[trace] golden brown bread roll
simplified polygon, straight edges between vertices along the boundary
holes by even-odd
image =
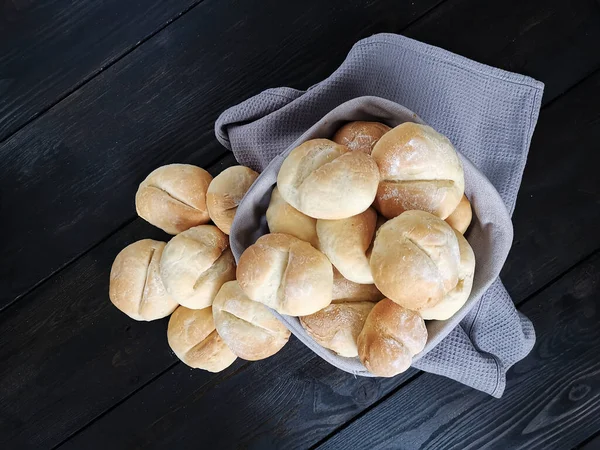
[[[427,329],[423,320],[418,313],[402,307],[389,299],[384,299],[375,305],[367,317],[364,326],[357,339],[358,347],[358,354],[361,361],[369,371],[375,375],[383,377],[392,377],[407,370],[411,365],[413,357],[422,351],[427,341]]]
[[[123,249],[116,257],[111,268],[109,294],[110,299],[117,308],[135,320],[144,321],[149,321],[165,317],[174,311],[178,304],[167,292],[160,277],[159,268],[159,262],[166,243],[149,239],[145,239],[131,244]]]
[[[458,242],[454,231],[446,222],[431,214],[423,211],[408,211],[382,225],[376,236],[370,261],[374,281],[379,290],[387,297],[406,308],[416,310],[433,306],[439,302],[448,292],[456,287],[458,280],[458,270],[460,259]]]
[[[291,151],[282,164],[277,179],[278,190],[285,201],[306,215],[319,219],[342,219],[361,213],[371,205],[375,197],[379,180],[379,172],[373,158],[361,152],[352,152],[346,147],[325,139],[314,139],[308,141]]]
[[[333,351],[339,355],[345,357],[358,357],[357,338],[362,329],[368,314],[376,303],[370,302],[347,302],[332,304],[321,310],[311,315],[300,317],[300,322],[310,336],[320,345]]]
[[[263,303],[282,314],[293,316],[301,316],[311,314],[329,305],[332,299],[333,270],[331,264],[325,255],[307,243],[292,236],[280,233],[263,235],[252,245],[246,249],[239,259],[237,271],[237,279],[245,294],[252,300]]]
[[[202,309],[211,305],[214,298],[223,283],[235,279],[235,262],[229,246],[228,237],[216,227],[212,225],[201,225],[187,230],[172,238],[165,248],[160,263],[160,271],[163,282],[167,290],[178,303],[192,309]]]
[[[195,310],[180,306],[173,313],[169,321],[167,333],[169,346],[180,360],[190,367],[203,369],[212,372],[218,372],[230,366],[236,360],[236,355],[229,349],[216,330],[211,307]]]
[[[253,170],[244,166],[239,165],[227,168],[213,179],[208,188],[207,195],[207,206],[210,217],[217,227],[226,234],[229,234],[234,217],[240,202],[259,174]]]
[[[371,207],[362,213],[345,219],[333,220],[318,219],[316,227],[321,251],[327,256],[335,268],[346,278],[351,281],[362,284],[374,284],[369,263],[369,259],[366,254],[372,242],[377,220],[377,214]]]
[[[450,141],[444,136],[428,126],[408,122],[400,125],[385,134],[374,147],[372,154],[379,168],[381,177],[374,205],[377,210],[387,218],[393,218],[407,210],[424,210],[444,219],[452,213],[462,198],[464,191],[464,175],[461,161]]]
[[[354,301],[358,302],[363,301],[375,302],[384,298],[384,297],[374,284],[358,284],[344,278],[334,266],[332,299],[332,303],[342,303]]]
[[[136,208],[138,215],[150,223],[170,234],[175,235],[192,227],[206,223],[210,220],[206,204],[206,195],[212,176],[202,168],[185,164],[172,164],[160,167],[149,174],[145,180],[141,183],[136,194]]]
[[[438,303],[434,306],[419,310],[420,315],[426,320],[446,320],[453,316],[465,303],[468,299],[472,289],[475,266],[475,255],[470,245],[460,232],[453,230],[457,238],[460,252],[460,261],[457,286],[452,290]]]
[[[351,151],[361,151],[370,155],[374,146],[384,134],[392,129],[388,126],[378,122],[357,121],[347,123],[337,131],[332,139],[336,143],[347,146]]]
[[[317,220],[302,213],[287,203],[281,196],[277,187],[275,187],[272,192],[270,202],[266,214],[267,223],[271,233],[283,233],[291,235],[299,239],[309,243],[318,249],[319,245],[316,228],[316,224]]]
[[[212,307],[213,316],[216,328],[219,334],[228,346],[238,357],[252,361],[264,359],[277,353],[288,341],[290,332],[272,313],[264,304],[250,300],[240,288],[236,280],[224,283],[214,300]]]
[[[466,195],[464,195],[455,210],[445,219],[451,226],[462,234],[467,230],[471,222],[472,218],[472,210],[471,205]]]

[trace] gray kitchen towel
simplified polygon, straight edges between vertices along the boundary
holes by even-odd
[[[475,174],[481,172],[497,190],[509,214],[513,212],[530,142],[538,115],[544,84],[530,78],[483,65],[443,50],[398,35],[379,34],[358,42],[338,69],[328,78],[305,91],[288,88],[269,89],[225,111],[218,119],[215,128],[217,137],[222,144],[232,150],[240,163],[261,171],[319,121],[338,106],[358,97],[371,96],[386,99],[411,109],[424,121],[449,137],[461,154],[466,165],[473,164]],[[440,341],[413,363],[414,367],[451,378],[497,397],[501,396],[505,388],[506,372],[512,365],[530,352],[535,340],[534,330],[529,320],[519,313],[499,280],[494,280],[478,300],[463,311],[462,320]],[[326,360],[331,360],[331,353],[301,340]],[[475,209],[476,216],[485,212],[486,201],[481,196]],[[232,232],[232,248],[235,254],[236,228],[243,228],[237,217]],[[479,224],[480,233],[485,233],[490,224]],[[245,197],[242,203],[248,211],[253,211]],[[257,226],[264,230],[264,217],[260,217]],[[256,184],[274,182],[259,178]],[[363,375],[360,366],[351,372]],[[472,241],[473,228],[467,238]],[[476,273],[481,270],[479,258]],[[292,330],[297,335],[302,330]]]

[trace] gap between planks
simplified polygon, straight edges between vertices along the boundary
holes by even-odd
[[[105,70],[109,68],[124,58],[146,42],[162,31],[174,22],[179,19],[200,4],[206,0],[197,0],[189,6],[157,28],[157,29],[141,39],[123,52],[112,59],[92,73],[75,84],[65,92],[49,103],[18,126],[4,137],[0,139],[0,144],[6,142],[16,134],[47,113],[53,108],[73,94],[82,87],[87,84],[99,75]]]

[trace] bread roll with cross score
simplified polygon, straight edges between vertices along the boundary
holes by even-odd
[[[334,135],[332,140],[339,144],[344,145],[353,151],[360,151],[370,155],[374,146],[384,134],[392,129],[388,126],[378,122],[357,121],[350,122],[340,128]]]
[[[374,205],[381,214],[389,219],[409,210],[424,210],[445,220],[456,208],[464,194],[464,176],[462,164],[454,148],[449,140],[429,126],[407,122],[401,124],[382,136],[373,149],[372,156],[377,163],[381,176]]]
[[[180,304],[192,309],[202,309],[211,305],[215,296],[224,283],[235,279],[235,262],[229,246],[228,237],[216,227],[212,225],[202,225],[188,229],[172,238],[164,249],[160,262],[160,274],[167,291]]]
[[[385,296],[407,309],[418,310],[435,306],[458,284],[458,271],[460,260],[459,244],[453,229],[443,220],[425,211],[407,211],[384,223],[378,231],[374,243],[370,261],[371,269],[376,286]]]
[[[218,372],[230,366],[235,361],[236,356],[226,344],[216,330],[211,307],[195,310],[180,306],[173,313],[168,323],[167,337],[169,345],[178,358],[187,365],[193,368],[198,368],[213,372]]]
[[[306,242],[290,235],[279,233],[272,233],[263,236],[245,250],[239,258],[237,270],[237,279],[241,288],[250,299],[264,304],[282,314],[293,316],[300,316],[312,314],[329,305],[332,300],[333,272],[332,265],[325,255]]]
[[[140,185],[135,197],[136,209],[138,215],[153,225],[170,234],[174,235],[186,230],[191,227],[207,223],[210,219],[206,203],[206,196],[208,187],[212,180],[212,176],[202,168],[186,164],[173,164],[160,167],[150,173]]]
[[[159,273],[159,262],[166,243],[149,239],[144,239],[131,244],[126,247],[118,254],[113,263],[110,274],[109,298],[116,307],[133,319],[141,321],[149,321],[166,317],[174,311],[178,304],[166,291]]]
[[[369,371],[375,375],[383,377],[392,377],[407,370],[411,365],[413,357],[424,349],[428,335],[424,321],[418,313],[405,308],[386,298],[376,304],[367,316],[364,326],[357,339],[358,353],[360,360]]]
[[[240,358],[252,361],[264,359],[277,353],[287,342],[290,336],[290,332],[272,313],[264,304],[248,299],[236,280],[224,283],[214,300],[212,307],[213,316],[216,328],[221,337],[232,351]]]
[[[291,151],[282,164],[277,177],[277,185],[282,198],[293,207],[304,214],[317,219],[342,219],[364,212],[373,203],[379,182],[379,173],[376,162],[368,155],[362,152],[352,152],[348,148],[327,139],[314,139],[305,142]]]
[[[258,173],[247,167],[239,165],[227,168],[213,179],[208,187],[206,201],[209,214],[211,219],[220,230],[226,234],[229,234],[238,205],[246,193],[258,176]]]

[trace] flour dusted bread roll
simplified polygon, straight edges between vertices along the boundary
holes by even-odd
[[[362,329],[368,314],[376,303],[370,302],[347,302],[332,304],[321,310],[313,314],[306,316],[300,318],[300,322],[310,336],[320,345],[333,351],[339,355],[345,357],[358,357],[357,338]]]
[[[290,332],[272,313],[264,304],[250,300],[240,288],[236,280],[224,283],[214,300],[212,307],[214,321],[217,331],[228,346],[238,357],[252,361],[264,359],[277,353],[288,341]]]
[[[357,122],[350,122],[340,128],[335,134],[332,140],[339,144],[344,145],[353,151],[360,151],[370,155],[374,146],[384,134],[392,129],[386,125],[378,122],[355,121]]]
[[[384,295],[405,308],[416,310],[434,306],[451,290],[457,286],[460,257],[458,242],[454,231],[446,222],[431,214],[423,211],[408,211],[382,225],[375,239],[370,263],[375,284]]]
[[[319,219],[342,219],[361,213],[369,207],[374,200],[379,180],[379,171],[373,159],[367,154],[360,152],[352,152],[346,147],[325,139],[314,139],[308,141],[291,151],[284,161],[278,174],[277,185],[281,195],[286,202],[308,216]]]
[[[215,296],[223,283],[235,279],[235,262],[229,246],[228,237],[216,227],[212,225],[201,225],[190,229],[172,238],[165,248],[160,263],[160,271],[163,282],[167,290],[178,303],[192,309],[201,309],[210,306]]]
[[[345,219],[333,220],[317,219],[317,233],[321,251],[325,253],[335,268],[347,279],[354,282],[364,284],[373,284],[373,279],[368,257],[366,253],[371,244],[376,226],[377,214],[373,209],[369,208],[362,213]]]
[[[251,300],[263,303],[282,314],[293,316],[309,315],[329,305],[332,299],[333,272],[331,264],[325,255],[307,243],[292,236],[280,233],[263,235],[252,245],[246,249],[239,259],[237,271],[237,279],[242,289]]]
[[[464,191],[464,175],[461,161],[450,141],[444,136],[428,126],[407,122],[396,127],[384,135],[374,147],[372,154],[379,168],[381,176],[374,207],[387,218],[392,218],[407,210],[424,210],[444,219],[452,213],[462,198]]]
[[[149,174],[145,180],[141,183],[136,194],[135,202],[138,215],[150,223],[170,234],[174,235],[198,225],[208,223],[209,216],[206,204],[206,193],[212,177],[206,170],[192,165],[182,164],[172,164],[160,167]]]
[[[457,238],[460,252],[460,262],[458,274],[458,282],[455,288],[448,293],[439,303],[431,307],[419,310],[420,315],[426,320],[446,320],[453,316],[465,303],[468,299],[472,289],[475,266],[475,256],[473,251],[468,242],[459,231],[453,230]]]
[[[276,186],[272,192],[270,202],[266,212],[266,217],[268,226],[271,233],[283,233],[291,235],[299,239],[309,243],[318,249],[319,245],[316,228],[316,224],[317,220],[302,213],[290,205],[282,198],[278,188]]]
[[[445,219],[451,226],[462,234],[467,230],[471,222],[472,218],[472,210],[471,205],[467,197],[464,194],[461,200],[456,208],[452,213],[452,214]]]
[[[233,220],[239,204],[242,199],[259,174],[248,167],[239,165],[227,168],[213,179],[208,187],[207,196],[207,206],[210,217],[217,227],[226,234],[229,234]]]
[[[361,284],[355,283],[343,277],[338,270],[334,268],[332,299],[332,303],[361,302],[361,301],[376,302],[384,298],[384,297],[374,284]]]
[[[216,330],[211,307],[195,310],[180,306],[173,313],[169,321],[167,333],[169,346],[180,360],[190,367],[203,369],[212,372],[218,372],[230,366],[236,360],[236,355],[229,349]]]
[[[135,320],[144,321],[149,321],[166,317],[174,311],[178,304],[167,292],[160,277],[159,268],[159,262],[166,243],[149,239],[145,239],[134,243],[126,247],[117,255],[112,266],[110,277],[109,297],[113,304],[120,310]]]
[[[376,304],[370,312],[358,337],[358,354],[361,361],[369,371],[375,375],[383,377],[392,377],[407,370],[411,365],[413,356],[421,352],[427,341],[427,329],[423,320],[418,313],[404,308],[388,299],[384,299]]]

